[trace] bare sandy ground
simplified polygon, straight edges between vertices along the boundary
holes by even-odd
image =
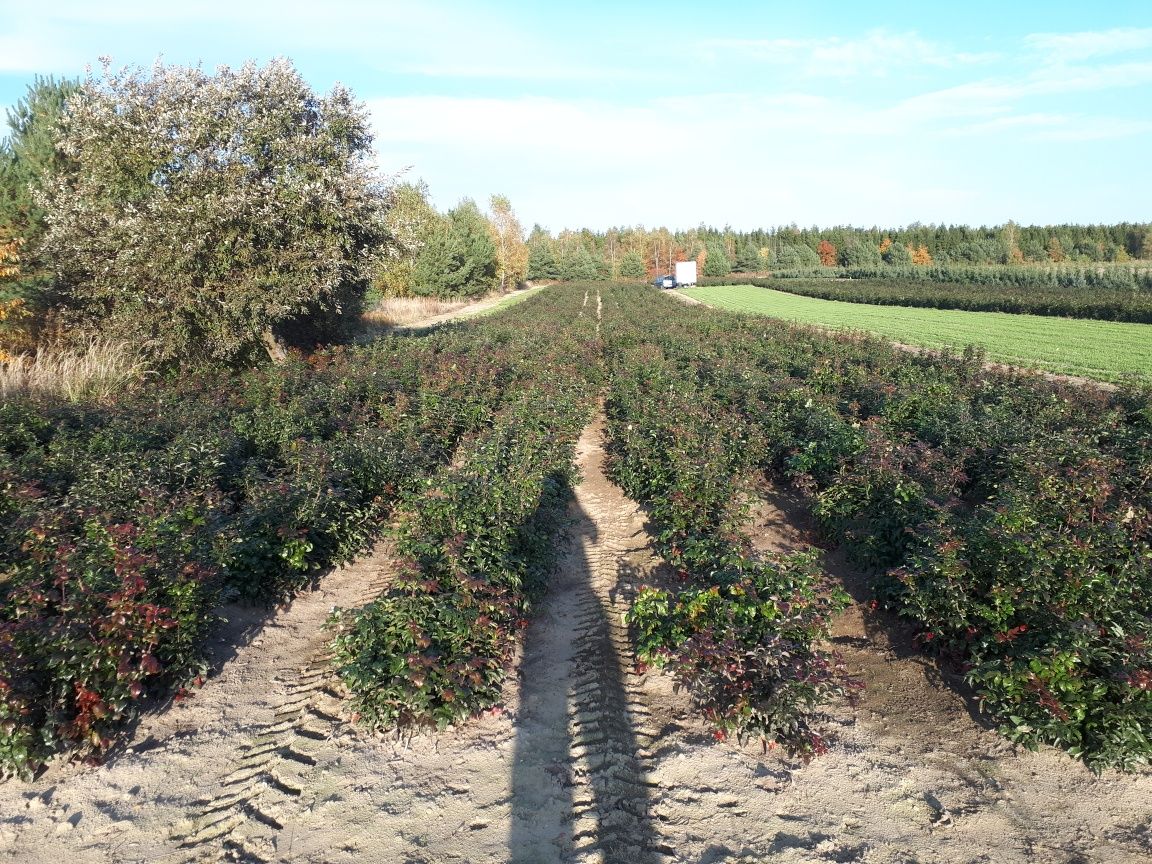
[[[328,670],[323,623],[332,606],[362,603],[386,585],[390,562],[387,545],[270,616],[238,609],[217,643],[216,674],[191,698],[140,720],[125,748],[100,768],[56,764],[34,783],[0,784],[0,860],[40,864],[92,862],[629,862],[933,862],[1144,862],[1152,858],[1152,774],[1094,776],[1058,751],[1018,752],[985,726],[931,663],[908,652],[899,627],[856,604],[837,622],[834,642],[867,689],[854,706],[842,701],[828,713],[832,752],[808,765],[755,747],[715,744],[682,695],[659,672],[636,676],[621,614],[632,591],[661,565],[649,550],[643,513],[604,478],[601,425],[593,424],[581,439],[579,457],[584,476],[569,513],[560,565],[533,622],[501,709],[457,730],[405,740],[367,735],[344,722],[340,688]],[[767,490],[755,529],[763,549],[801,548],[807,540],[803,520],[789,497]],[[868,599],[858,577],[833,557],[828,565],[861,601]]]

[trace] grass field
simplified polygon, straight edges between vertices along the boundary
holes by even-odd
[[[492,306],[470,313],[466,313],[461,317],[482,317],[498,313],[522,302],[542,290],[547,286],[540,285],[511,292]]]
[[[897,342],[934,348],[948,347],[961,348],[970,344],[984,346],[989,360],[1046,371],[1116,381],[1135,376],[1152,380],[1152,325],[1034,316],[1030,315],[870,305],[816,299],[748,285],[703,287],[684,290],[684,294],[715,307],[833,328],[870,331]]]

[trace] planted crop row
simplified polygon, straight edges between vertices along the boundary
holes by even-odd
[[[222,375],[185,383],[163,383],[113,406],[78,406],[18,398],[0,405],[0,771],[30,773],[55,751],[77,748],[98,754],[146,695],[166,695],[204,670],[203,646],[215,605],[232,598],[262,601],[284,598],[310,581],[319,570],[350,559],[369,544],[398,498],[451,457],[459,440],[486,425],[516,382],[515,371],[480,339],[447,332],[424,340],[390,339],[354,352],[336,352],[235,378]]]
[[[918,624],[920,642],[959,664],[984,705],[1012,739],[1031,747],[1043,741],[1063,747],[1095,768],[1145,764],[1152,750],[1152,392],[1125,389],[1113,395],[1049,383],[1032,377],[985,372],[975,357],[907,356],[878,341],[832,337],[759,319],[722,315],[666,302],[650,314],[662,323],[649,336],[669,364],[684,370],[696,392],[707,394],[740,418],[739,435],[755,443],[750,462],[783,477],[810,494],[815,513],[829,539],[845,543],[860,563],[875,572],[878,598]],[[685,409],[676,399],[665,399],[674,415]]]
[[[1152,283],[1146,278],[1133,276],[1127,269],[1109,267],[1099,275],[1093,270],[1075,270],[1066,275],[1019,267],[987,272],[989,268],[917,268],[911,273],[893,275],[891,267],[878,270],[834,270],[836,278],[807,275],[786,279],[787,273],[771,279],[727,277],[701,280],[703,285],[750,284],[815,298],[867,304],[1023,314],[1144,323],[1152,323]]]
[[[495,705],[533,597],[539,592],[552,552],[552,534],[572,480],[574,446],[592,410],[595,373],[599,366],[590,318],[578,318],[577,292],[550,291],[526,309],[503,316],[498,324],[514,335],[506,349],[518,357],[520,376],[517,395],[493,418],[491,425],[462,442],[453,462],[404,499],[395,549],[401,563],[392,585],[372,603],[358,610],[339,610],[333,619],[335,660],[361,722],[373,728],[447,727]],[[546,333],[549,347],[541,351],[538,339]]]
[[[825,747],[811,720],[823,702],[840,689],[841,677],[833,657],[816,646],[828,636],[829,619],[847,598],[823,585],[814,555],[757,556],[745,531],[756,453],[763,449],[760,429],[714,398],[708,385],[698,386],[694,369],[676,367],[657,346],[647,344],[615,353],[608,407],[612,445],[611,475],[631,496],[647,505],[660,551],[678,573],[675,582],[641,589],[630,613],[639,660],[667,669],[690,690],[706,717],[717,726],[717,736],[756,737],[810,757]]]

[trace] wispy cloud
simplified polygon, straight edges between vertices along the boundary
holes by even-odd
[[[766,39],[715,39],[706,41],[703,46],[705,50],[717,53],[737,52],[747,57],[777,65],[793,67],[806,76],[884,76],[898,69],[921,66],[945,68],[990,61],[995,55],[958,52],[946,46],[926,40],[914,32],[895,33],[880,29],[856,38],[835,36],[813,39],[770,38]]]
[[[1062,96],[1152,85],[1152,62],[1135,62],[1094,67],[1070,65],[1048,66],[1034,70],[1021,77],[1002,77],[970,82],[917,95],[903,101],[897,110],[908,113],[939,118],[974,117],[993,115],[1012,111],[1021,103],[1035,97]]]
[[[988,137],[1010,135],[1019,140],[1038,141],[1091,141],[1124,138],[1152,132],[1152,121],[1136,120],[1105,116],[1094,116],[1079,114],[1041,113],[1037,112],[1000,117],[986,121],[962,125],[950,130],[945,134],[962,137]]]
[[[84,63],[82,57],[68,46],[67,41],[51,37],[37,29],[18,26],[0,34],[0,73],[51,73]]]
[[[1136,51],[1152,50],[1152,28],[1115,28],[1109,30],[1068,33],[1047,33],[1031,34],[1025,38],[1026,45],[1049,62],[1069,62]]]

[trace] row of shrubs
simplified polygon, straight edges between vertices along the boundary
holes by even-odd
[[[579,286],[555,288],[490,321],[418,338],[386,339],[356,351],[324,353],[277,369],[156,385],[113,406],[72,405],[25,397],[0,404],[0,763],[5,771],[30,772],[53,752],[72,746],[100,752],[145,695],[171,693],[203,668],[203,641],[221,599],[281,599],[365,547],[388,519],[397,518],[401,573],[378,602],[336,615],[336,657],[362,718],[372,725],[448,725],[493,705],[549,550],[550,529],[570,478],[572,448],[607,366],[613,474],[649,511],[678,580],[642,591],[631,613],[641,658],[667,666],[696,694],[721,734],[758,735],[810,754],[822,747],[811,716],[837,685],[834,662],[817,647],[842,596],[823,588],[813,559],[757,557],[742,530],[746,501],[759,471],[774,472],[808,494],[822,529],[875,573],[878,598],[916,623],[923,645],[960,664],[985,707],[1015,741],[1061,745],[1094,767],[1142,765],[1152,754],[1152,390],[1083,391],[1026,376],[982,371],[980,356],[911,356],[875,340],[844,337],[681,305],[643,286],[604,286],[603,342]]]
[[[511,358],[479,336],[456,331],[421,339],[390,339],[350,352],[336,351],[235,377],[207,373],[179,382],[159,382],[112,405],[70,404],[43,398],[9,398],[0,405],[0,772],[29,774],[55,751],[74,749],[97,756],[146,697],[168,696],[204,671],[204,641],[222,600],[279,601],[309,583],[319,571],[350,559],[370,544],[398,500],[453,456],[458,441],[484,427],[519,381]]]
[[[942,263],[927,265],[869,265],[865,266],[784,268],[773,271],[774,277],[783,279],[842,278],[924,281],[978,285],[998,285],[1024,288],[1043,287],[1076,290],[1087,288],[1098,288],[1143,291],[1152,291],[1152,267],[1145,262],[1140,265],[1068,264],[1034,265],[985,265]]]
[[[552,536],[570,496],[576,440],[591,414],[600,364],[591,317],[580,315],[580,287],[553,290],[507,313],[488,326],[509,336],[503,349],[518,371],[517,393],[484,428],[461,443],[454,460],[403,499],[395,549],[399,564],[391,585],[379,598],[361,609],[337,610],[333,617],[335,663],[350,693],[357,719],[371,728],[445,728],[495,706],[532,602],[541,589],[555,550]]]
[[[921,644],[962,668],[983,706],[1009,737],[1029,747],[1044,742],[1062,747],[1094,768],[1144,765],[1152,755],[1152,398],[1152,389],[1127,388],[1111,393],[1050,383],[1032,376],[983,371],[979,354],[937,357],[906,355],[877,340],[830,336],[757,318],[715,314],[652,297],[653,317],[663,322],[650,336],[666,364],[684,370],[694,405],[707,395],[742,419],[713,432],[747,439],[755,452],[748,462],[783,478],[810,495],[815,515],[829,540],[846,544],[859,563],[874,572],[878,599],[917,624]],[[662,401],[680,416],[687,411],[674,382]]]
[[[396,549],[400,560],[391,586],[372,603],[357,610],[338,610],[333,618],[335,663],[349,690],[357,719],[371,728],[447,727],[495,705],[533,597],[542,587],[553,552],[552,537],[571,485],[574,443],[589,414],[584,382],[566,382],[525,392],[495,418],[492,426],[462,448],[458,465],[444,469],[404,502]]]
[[[695,369],[669,362],[659,347],[649,343],[653,332],[664,328],[663,315],[613,322],[607,339],[640,346],[611,352],[612,382],[607,401],[611,447],[610,471],[615,482],[647,508],[659,550],[676,572],[674,580],[640,589],[629,614],[640,662],[666,669],[691,692],[720,739],[729,735],[781,744],[807,758],[825,749],[814,719],[822,704],[841,689],[843,675],[832,655],[818,646],[827,636],[831,616],[847,602],[844,593],[825,584],[814,555],[759,556],[745,531],[756,454],[764,448],[761,432],[750,421],[716,400],[707,384],[697,384]]]
[[[890,268],[825,268],[814,271],[784,271],[769,279],[729,277],[701,279],[701,285],[750,284],[817,298],[869,304],[1008,313],[1146,323],[1152,323],[1152,268],[1137,270],[1121,267],[1092,268],[962,267],[946,266],[897,270]]]

